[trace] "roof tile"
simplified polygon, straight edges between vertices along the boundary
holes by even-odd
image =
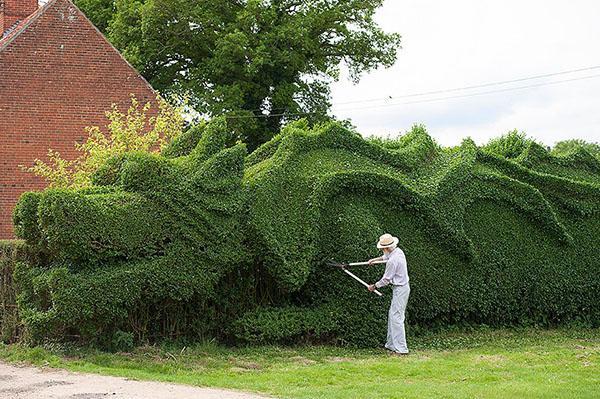
[[[2,35],[0,38],[0,52],[32,22],[45,12],[51,4],[55,2],[55,0],[49,0],[44,6],[40,7],[33,13],[26,18],[20,21],[18,21],[2,33]]]

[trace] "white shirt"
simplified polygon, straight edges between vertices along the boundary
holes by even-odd
[[[378,288],[384,287],[390,284],[397,286],[401,286],[406,285],[409,281],[406,258],[404,253],[401,249],[396,247],[390,254],[384,254],[382,259],[387,260],[386,268],[383,277],[374,285]]]

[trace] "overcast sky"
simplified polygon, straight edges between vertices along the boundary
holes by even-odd
[[[600,68],[582,72],[520,82],[514,84],[419,97],[396,98],[403,95],[509,80],[600,65],[600,0],[452,0],[387,0],[377,15],[377,20],[386,31],[401,33],[403,40],[397,62],[392,68],[378,70],[364,76],[357,86],[344,78],[333,86],[334,113],[339,117],[350,118],[363,135],[394,136],[409,129],[415,123],[423,123],[440,144],[455,145],[470,135],[478,144],[516,128],[549,145],[566,138],[579,138],[600,142]],[[598,77],[546,86],[464,98],[393,106],[389,104],[467,94],[584,77],[593,75]],[[348,102],[383,98],[388,96],[397,97],[390,100],[344,104]]]

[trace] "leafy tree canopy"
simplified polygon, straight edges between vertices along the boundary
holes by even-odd
[[[361,74],[381,66],[390,67],[395,61],[401,35],[385,33],[373,19],[374,13],[384,0],[233,0],[223,1],[201,0],[77,0],[77,4],[108,37],[111,41],[154,87],[163,93],[183,97],[187,96],[195,110],[203,114],[214,115],[226,114],[230,116],[229,123],[251,150],[271,138],[283,122],[307,113],[314,120],[322,119],[330,107],[330,83],[340,78],[340,65],[346,65],[352,80],[358,82]]]
[[[84,11],[86,15],[102,32],[106,33],[109,23],[115,10],[114,0],[76,0],[75,2],[80,9]]]

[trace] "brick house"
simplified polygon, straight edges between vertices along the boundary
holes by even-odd
[[[85,140],[85,126],[106,126],[105,112],[115,103],[124,111],[129,107],[131,94],[144,103],[155,100],[156,94],[150,86],[104,37],[70,0],[50,0],[40,8],[36,0],[0,0],[0,239],[13,238],[12,217],[13,206],[23,192],[45,188],[44,181],[20,169],[19,165],[31,166],[35,158],[45,159],[49,148],[56,150],[65,158],[75,158],[74,143]]]

